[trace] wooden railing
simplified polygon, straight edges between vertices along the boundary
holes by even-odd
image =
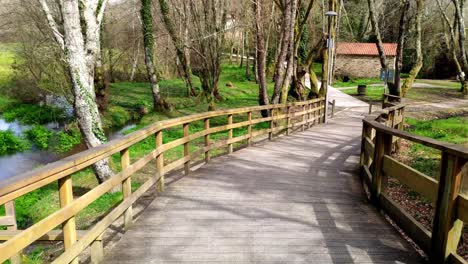
[[[402,100],[402,97],[394,95],[388,94],[383,94],[382,107],[383,109],[395,106],[401,104]]]
[[[0,205],[5,205],[7,215],[0,218],[0,224],[9,226],[10,230],[0,230],[0,240],[6,240],[0,247],[0,264],[10,258],[15,263],[19,262],[18,254],[26,247],[36,241],[49,240],[64,241],[64,251],[53,263],[77,263],[80,255],[85,249],[90,248],[92,262],[99,262],[103,256],[102,236],[105,230],[115,221],[123,215],[124,227],[128,228],[133,221],[132,206],[144,193],[155,185],[158,191],[164,191],[164,175],[182,167],[187,175],[190,171],[191,162],[202,156],[207,163],[210,159],[210,150],[226,147],[229,154],[233,151],[233,144],[245,142],[250,146],[253,139],[264,136],[270,139],[284,131],[288,134],[296,129],[303,130],[314,124],[323,122],[325,101],[321,98],[308,101],[295,103],[251,107],[202,113],[158,122],[121,138],[50,164],[21,176],[21,181],[14,182],[0,188]],[[16,221],[14,211],[14,200],[23,195],[57,181],[61,208],[25,230],[16,230]],[[121,171],[106,181],[79,197],[74,198],[71,174],[86,168],[97,162],[120,152]],[[75,218],[80,211],[117,186],[122,186],[123,200],[97,223],[87,230],[76,230]],[[130,160],[130,147],[149,137],[155,137],[155,149],[132,164]],[[131,185],[132,175],[148,164],[153,161],[157,173],[132,193]],[[183,137],[163,144],[163,131],[183,125]],[[183,156],[174,161],[164,163],[164,152],[183,145]],[[203,144],[198,150],[191,152],[189,146],[195,139],[203,138]],[[195,122],[203,122],[203,130],[190,134],[189,126]],[[227,125],[210,126],[210,119],[226,117]],[[227,131],[227,138],[214,141],[209,135]],[[233,129],[245,128],[242,136],[233,137]],[[261,117],[260,111],[268,111],[269,117]],[[266,123],[267,128],[254,129],[262,123]],[[235,124],[233,116],[244,121]],[[61,225],[61,231],[55,229]]]
[[[462,168],[467,165],[468,155],[468,149],[462,146],[442,142],[429,138],[418,136],[402,131],[404,119],[404,104],[384,109],[381,113],[369,116],[363,120],[363,128],[361,154],[361,178],[365,187],[369,191],[371,201],[393,219],[401,229],[426,252],[432,263],[467,263],[456,252],[463,227],[463,222],[468,222],[468,196],[462,193],[462,184],[463,176],[467,181],[466,171]],[[417,192],[425,198],[435,203],[435,214],[432,226],[432,232],[428,230],[415,219],[385,193],[388,177],[394,177],[402,184]],[[424,145],[430,148],[440,150],[441,156],[440,173],[438,179],[430,177],[397,160],[391,156],[395,143],[402,139]]]

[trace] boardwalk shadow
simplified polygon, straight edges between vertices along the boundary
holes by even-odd
[[[351,124],[336,131],[323,127],[279,139],[215,159],[207,165],[194,172],[190,177],[185,177],[175,182],[145,210],[141,219],[109,255],[109,263],[147,262],[158,263],[193,261],[203,262],[270,263],[416,263],[420,261],[417,255],[385,221],[379,213],[366,203],[357,174],[357,161],[360,144],[360,127]]]

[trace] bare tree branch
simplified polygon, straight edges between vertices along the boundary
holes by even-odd
[[[46,1],[47,0],[39,0],[40,3],[43,11],[45,14],[49,25],[53,33],[55,39],[57,43],[58,43],[62,50],[64,50],[64,39],[62,33],[59,31],[58,26],[54,18],[53,17],[51,12]]]

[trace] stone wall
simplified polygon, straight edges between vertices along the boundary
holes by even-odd
[[[335,76],[338,77],[342,77],[347,76],[351,78],[379,78],[381,67],[380,61],[378,56],[370,56],[348,55],[336,55]],[[390,65],[394,65],[395,56],[388,57],[386,58],[390,61]]]

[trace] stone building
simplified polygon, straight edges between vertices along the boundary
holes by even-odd
[[[375,43],[349,43],[341,42],[337,43],[336,52],[335,76],[339,77],[360,78],[379,78],[381,67],[377,47]],[[396,56],[397,44],[395,43],[384,43],[384,49],[389,65],[394,65]]]

